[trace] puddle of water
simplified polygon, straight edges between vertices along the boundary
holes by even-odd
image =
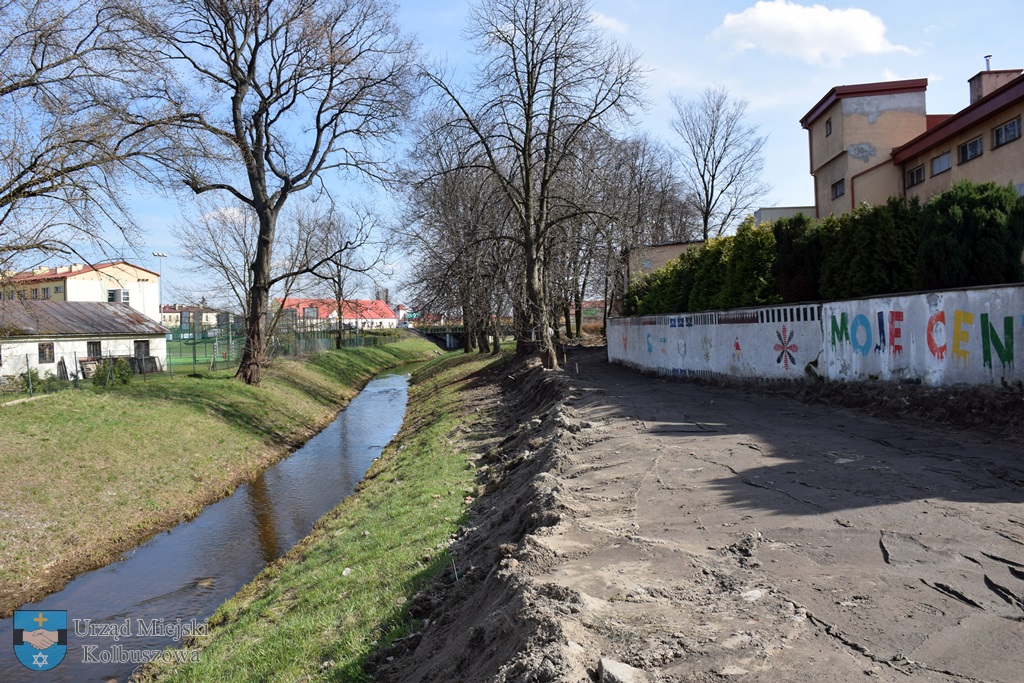
[[[193,623],[202,626],[206,618],[271,561],[280,556],[311,531],[314,522],[352,492],[372,462],[400,429],[406,408],[409,365],[379,375],[360,392],[334,422],[288,458],[271,467],[250,484],[238,488],[232,495],[205,508],[195,519],[156,536],[105,567],[80,576],[57,593],[19,609],[33,611],[67,611],[67,651],[61,663],[48,671],[29,670],[17,658],[13,646],[13,618],[0,622],[0,678],[4,681],[57,681],[92,682],[126,681],[139,665],[140,652],[159,651],[176,644],[177,632]],[[114,624],[121,635],[109,632]]]

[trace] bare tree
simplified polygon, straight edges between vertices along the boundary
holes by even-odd
[[[679,137],[679,155],[689,201],[701,219],[704,240],[720,236],[745,216],[771,188],[762,181],[763,165],[762,150],[767,138],[758,135],[757,127],[745,123],[746,101],[732,99],[725,88],[707,88],[697,99],[688,100],[677,94],[670,97],[678,117],[670,123]]]
[[[372,277],[386,260],[391,245],[384,237],[385,233],[378,215],[369,207],[355,205],[344,215],[331,205],[324,213],[305,216],[301,221],[310,223],[310,232],[313,236],[315,266],[310,273],[329,294],[334,301],[338,315],[336,348],[342,348],[344,332],[343,312],[346,304],[346,296],[351,296],[356,280]]]
[[[104,224],[114,224],[122,238],[133,239],[134,227],[122,199],[124,193],[120,183],[126,173],[147,175],[144,158],[178,153],[181,145],[173,145],[153,134],[158,125],[183,118],[174,102],[165,97],[168,76],[146,59],[140,43],[131,37],[127,23],[106,3],[92,0],[0,0],[0,272],[41,260],[52,254],[80,254],[88,241],[102,248],[113,235],[105,235]]]
[[[310,189],[322,191],[325,173],[352,170],[378,178],[383,168],[379,145],[395,134],[410,104],[412,42],[402,36],[391,18],[395,9],[385,0],[282,0],[274,2],[245,2],[237,0],[169,0],[160,4],[125,0],[128,14],[150,43],[154,58],[166,62],[189,77],[188,102],[199,114],[190,131],[215,156],[168,164],[172,175],[197,195],[210,192],[227,193],[253,210],[257,221],[245,345],[237,374],[247,383],[259,385],[268,340],[266,320],[272,283],[277,222],[285,205],[293,195]]]
[[[453,124],[471,134],[483,167],[492,175],[510,207],[522,251],[525,306],[520,312],[523,325],[532,337],[519,337],[518,348],[521,352],[539,350],[545,368],[558,366],[550,331],[554,322],[549,304],[545,259],[552,230],[560,222],[589,211],[580,197],[560,195],[559,176],[574,157],[586,132],[596,125],[626,118],[632,108],[640,103],[642,73],[635,55],[606,41],[592,23],[589,3],[584,0],[482,0],[472,8],[468,34],[484,61],[472,90],[464,93],[439,74],[427,74],[430,81],[459,111]]]

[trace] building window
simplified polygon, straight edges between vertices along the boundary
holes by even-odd
[[[54,343],[39,343],[38,348],[39,364],[50,364],[54,363]]]
[[[303,310],[303,319],[318,319],[318,311],[317,307],[305,307]]]
[[[61,285],[56,285],[53,290],[55,294],[64,292],[63,291],[63,286]]]
[[[50,297],[50,288],[48,287],[43,287],[41,290],[41,298],[47,301]]]
[[[951,169],[951,152],[947,152],[937,157],[936,157],[931,160],[931,174],[934,176],[947,171]]]
[[[983,153],[983,138],[980,136],[959,146],[958,153],[958,162],[962,164],[970,160],[979,156]]]
[[[998,147],[1021,137],[1021,116],[1018,117],[994,129],[993,134],[992,149]]]
[[[923,164],[908,171],[906,175],[906,187],[909,188],[924,182],[925,178],[925,170]]]
[[[102,350],[100,341],[87,341],[87,357],[98,358],[102,356]]]
[[[17,293],[17,297],[19,300],[23,300],[27,299],[27,291],[25,290],[19,290]]]
[[[31,291],[31,297],[34,301],[35,300],[39,298],[39,289],[34,287]]]
[[[825,133],[826,137],[832,135],[832,123],[831,118],[827,118],[825,122]]]
[[[844,195],[845,193],[845,179],[842,179],[831,185],[831,198],[834,200]]]
[[[122,303],[129,304],[129,291],[125,289],[113,289],[107,291],[109,303]]]
[[[136,340],[134,343],[134,356],[137,358],[142,358],[149,357],[150,353],[150,345],[149,340]]]

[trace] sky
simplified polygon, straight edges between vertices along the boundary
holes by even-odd
[[[813,183],[809,171],[807,135],[798,122],[833,86],[927,77],[927,109],[930,114],[953,113],[969,105],[967,79],[985,69],[985,55],[991,55],[992,69],[1024,68],[1024,42],[1020,38],[1019,4],[1003,0],[983,2],[936,0],[926,3],[865,0],[817,3],[800,0],[733,0],[710,2],[703,0],[592,0],[593,19],[612,40],[634,47],[647,69],[648,109],[637,116],[637,127],[669,145],[673,142],[671,94],[693,99],[707,88],[724,86],[733,98],[747,101],[747,121],[768,138],[764,151],[765,181],[773,187],[762,206],[813,206]],[[415,36],[425,54],[446,60],[461,78],[471,78],[474,67],[468,44],[463,39],[470,0],[399,0],[398,24]],[[136,214],[148,239],[139,264],[157,270],[160,260],[149,256],[153,250],[169,254],[162,265],[165,283],[170,287],[188,280],[180,275],[182,263],[169,228],[176,218],[177,207],[144,192],[135,201]]]

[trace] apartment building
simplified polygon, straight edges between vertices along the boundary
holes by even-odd
[[[815,182],[815,211],[817,217],[846,213],[861,203],[882,204],[891,196],[928,198],[947,189],[958,180],[1012,184],[1024,192],[1024,149],[1014,143],[1021,137],[1021,115],[1024,110],[1024,77],[1021,70],[984,70],[969,80],[969,105],[955,114],[927,114],[926,107],[927,78],[833,87],[801,120],[802,127],[808,131],[810,171]]]

